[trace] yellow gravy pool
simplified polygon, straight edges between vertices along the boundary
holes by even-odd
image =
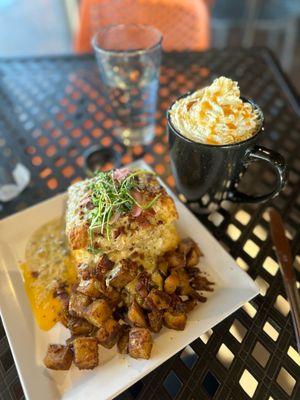
[[[25,252],[25,262],[21,265],[26,293],[30,301],[35,318],[40,328],[44,330],[49,330],[62,318],[63,304],[57,293],[60,288],[64,288],[68,293],[70,288],[76,281],[76,271],[73,259],[68,250],[64,229],[64,223],[62,219],[56,219],[40,227],[32,236],[27,244]]]

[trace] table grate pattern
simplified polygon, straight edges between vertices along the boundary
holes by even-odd
[[[95,62],[91,56],[18,59],[0,60],[0,164],[10,162],[17,156],[31,171],[32,177],[30,185],[16,200],[0,205],[0,216],[4,217],[65,190],[69,184],[85,176],[83,151],[96,144],[114,150],[123,165],[142,157],[174,189],[174,180],[170,172],[167,145],[165,112],[173,100],[187,91],[203,86],[219,75],[228,76],[239,81],[243,93],[255,100],[263,109],[266,119],[266,131],[261,144],[281,152],[289,164],[289,180],[284,190],[272,203],[283,215],[288,236],[291,242],[299,279],[300,273],[300,193],[299,189],[300,171],[300,108],[299,101],[271,54],[265,49],[229,49],[200,53],[170,53],[164,55],[161,73],[156,133],[153,145],[144,147],[137,146],[127,151],[117,140],[112,132],[115,122],[108,104],[103,96]],[[259,205],[236,205],[225,201],[217,212],[199,218],[232,255],[240,267],[254,279],[260,288],[259,296],[195,341],[120,396],[123,400],[144,399],[182,399],[186,400],[209,399],[235,399],[280,400],[300,398],[300,357],[297,353],[289,309],[269,233],[266,209],[270,203]],[[23,399],[23,394],[3,327],[0,324],[0,399]],[[246,174],[241,185],[244,190],[254,192],[268,191],[274,182],[273,172],[259,165],[253,165]],[[196,212],[197,204],[190,204],[191,209]],[[110,168],[113,164],[109,162],[103,168]]]

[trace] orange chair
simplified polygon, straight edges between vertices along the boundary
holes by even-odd
[[[210,40],[210,19],[209,8],[207,4],[207,0],[81,0],[80,11],[80,22],[78,31],[75,38],[75,51],[80,53],[92,51],[91,42],[91,38],[99,28],[113,24],[126,24],[133,23],[151,25],[155,27],[161,31],[164,38],[163,43],[163,47],[165,51],[204,50],[208,48]]]

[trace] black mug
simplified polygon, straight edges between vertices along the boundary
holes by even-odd
[[[243,98],[244,101],[248,102],[257,110],[260,117],[260,122],[256,133],[249,139],[231,144],[221,145],[212,145],[195,142],[183,136],[174,126],[171,121],[170,110],[167,111],[167,116],[171,165],[177,188],[185,197],[189,201],[199,203],[199,212],[210,212],[215,210],[223,200],[229,200],[235,202],[240,202],[257,203],[266,201],[274,197],[281,191],[285,184],[287,179],[287,173],[285,159],[278,153],[256,144],[264,130],[263,125],[263,114],[259,107],[250,99]],[[276,184],[273,190],[269,193],[257,196],[248,195],[237,190],[237,186],[249,163],[257,161],[264,161],[271,165],[275,170],[277,177]],[[187,96],[187,94],[179,98]]]

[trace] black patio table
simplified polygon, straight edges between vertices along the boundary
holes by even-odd
[[[0,60],[0,165],[16,155],[31,171],[32,177],[30,185],[17,199],[5,204],[0,204],[0,216],[5,217],[65,190],[70,183],[85,176],[83,151],[96,144],[114,150],[123,165],[143,157],[173,189],[174,181],[170,171],[167,143],[165,112],[172,101],[182,93],[201,87],[221,74],[239,81],[242,93],[254,99],[263,109],[266,119],[266,131],[261,143],[282,153],[289,164],[289,179],[284,191],[271,203],[282,212],[300,278],[300,146],[299,99],[271,53],[262,48],[244,50],[240,49],[211,50],[203,53],[164,53],[161,72],[156,134],[152,144],[143,148],[138,146],[126,151],[111,134],[114,123],[109,106],[102,95],[96,64],[91,55],[50,57]],[[246,399],[269,400],[300,399],[300,357],[297,353],[289,309],[269,233],[266,209],[270,203],[258,205],[237,205],[225,201],[217,212],[199,218],[231,254],[241,268],[249,273],[260,287],[260,295],[195,341],[121,395],[119,399],[220,399]],[[23,393],[4,330],[0,323],[0,399],[23,399]],[[245,175],[242,185],[244,190],[261,192],[269,190],[274,180],[272,171],[255,164]],[[191,210],[196,211],[195,205],[190,204]]]

